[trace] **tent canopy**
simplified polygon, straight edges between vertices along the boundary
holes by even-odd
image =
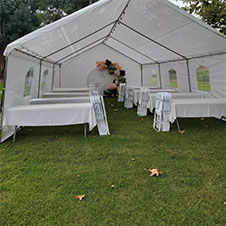
[[[200,21],[166,0],[158,0],[154,1],[144,0],[101,0],[62,19],[35,31],[13,42],[7,46],[4,54],[6,56],[14,49],[28,53],[41,59],[56,63],[62,64],[70,58],[99,44],[103,43],[124,53],[141,64],[160,63],[166,61],[189,59],[194,57],[215,54],[226,53],[226,45],[225,36]]]
[[[119,63],[126,72],[127,85],[146,86],[155,86],[159,88],[174,88],[180,92],[201,92],[210,97],[226,97],[226,37],[220,33],[166,0],[101,0],[93,4],[53,23],[37,30],[9,44],[4,52],[7,64],[2,100],[0,131],[1,142],[13,134],[14,129],[6,124],[6,110],[12,106],[28,105],[31,99],[41,97],[42,93],[50,91],[56,87],[86,87],[91,83],[104,83],[106,89],[112,83],[113,77],[109,75],[107,71],[101,73],[96,67],[96,61],[108,59]],[[211,88],[203,92],[200,88],[197,73],[200,69],[202,74],[205,68],[205,73],[203,77]]]

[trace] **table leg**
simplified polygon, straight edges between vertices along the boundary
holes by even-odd
[[[88,136],[87,135],[86,126],[86,122],[84,125],[84,137]]]
[[[176,123],[177,125],[178,131],[180,131],[180,127],[178,119],[176,119]]]
[[[16,140],[16,138],[17,126],[15,126],[13,138],[13,142],[17,141]]]

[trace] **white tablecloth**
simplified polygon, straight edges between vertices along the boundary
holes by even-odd
[[[88,93],[89,92],[89,88],[87,87],[83,87],[85,88],[55,88],[51,91],[54,92],[59,92],[57,93],[62,92],[87,92]]]
[[[199,99],[204,98],[204,95],[203,94],[189,93],[171,93],[171,97],[173,100],[176,99]],[[149,100],[147,105],[147,109],[148,107],[152,113],[154,108],[155,108],[156,102],[156,94],[151,93],[150,95],[149,93]]]
[[[46,92],[48,93],[43,93],[42,96],[44,98],[51,98],[66,97],[85,97],[89,96],[89,93],[83,92],[58,92],[59,93],[55,92],[54,93],[50,92]]]
[[[167,92],[174,93],[178,91],[171,89],[149,89],[149,93],[151,94],[155,94],[159,92]],[[140,98],[140,90],[135,90],[134,93],[134,103],[136,106]]]
[[[6,117],[3,125],[14,126],[48,126],[69,125],[89,123],[89,129],[92,130],[96,125],[96,121],[94,112],[93,107],[91,103],[79,103],[75,104],[67,104],[33,105],[19,106],[6,109]]]
[[[32,99],[28,102],[32,105],[39,104],[59,104],[76,103],[89,103],[90,101],[90,97],[60,97],[58,98],[40,98]]]
[[[173,100],[171,104],[170,122],[172,123],[179,117],[185,118],[206,117],[214,117],[220,119],[221,117],[226,115],[226,99],[224,98],[212,98],[210,99],[183,99]]]

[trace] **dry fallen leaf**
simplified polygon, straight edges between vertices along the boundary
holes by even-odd
[[[114,104],[111,104],[111,107],[114,107]]]
[[[80,175],[81,174],[76,175],[79,177]]]
[[[150,169],[147,171],[151,172],[150,176],[154,176],[154,175],[158,176],[164,173],[161,173],[163,172],[157,169]]]
[[[115,112],[120,110],[118,109],[114,109]]]
[[[203,117],[199,119],[203,121],[205,119]]]
[[[136,160],[134,159],[136,158],[131,158],[132,161]]]
[[[81,200],[80,201],[84,199],[85,195],[77,195],[76,198],[77,199]]]
[[[224,205],[226,205],[226,201],[225,200]]]
[[[114,185],[112,183],[111,188],[114,188]]]
[[[186,132],[183,130],[179,130],[177,131],[181,134],[184,134]]]

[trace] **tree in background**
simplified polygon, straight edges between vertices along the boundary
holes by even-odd
[[[189,3],[184,7],[183,8],[191,14],[195,14],[200,16],[202,20],[214,28],[218,29],[220,32],[226,35],[226,0],[179,0],[185,3]]]
[[[35,30],[40,27],[59,19],[73,12],[97,1],[98,0],[4,0],[0,0],[0,79],[3,78],[4,64],[4,58],[3,53],[6,46],[11,42]]]

